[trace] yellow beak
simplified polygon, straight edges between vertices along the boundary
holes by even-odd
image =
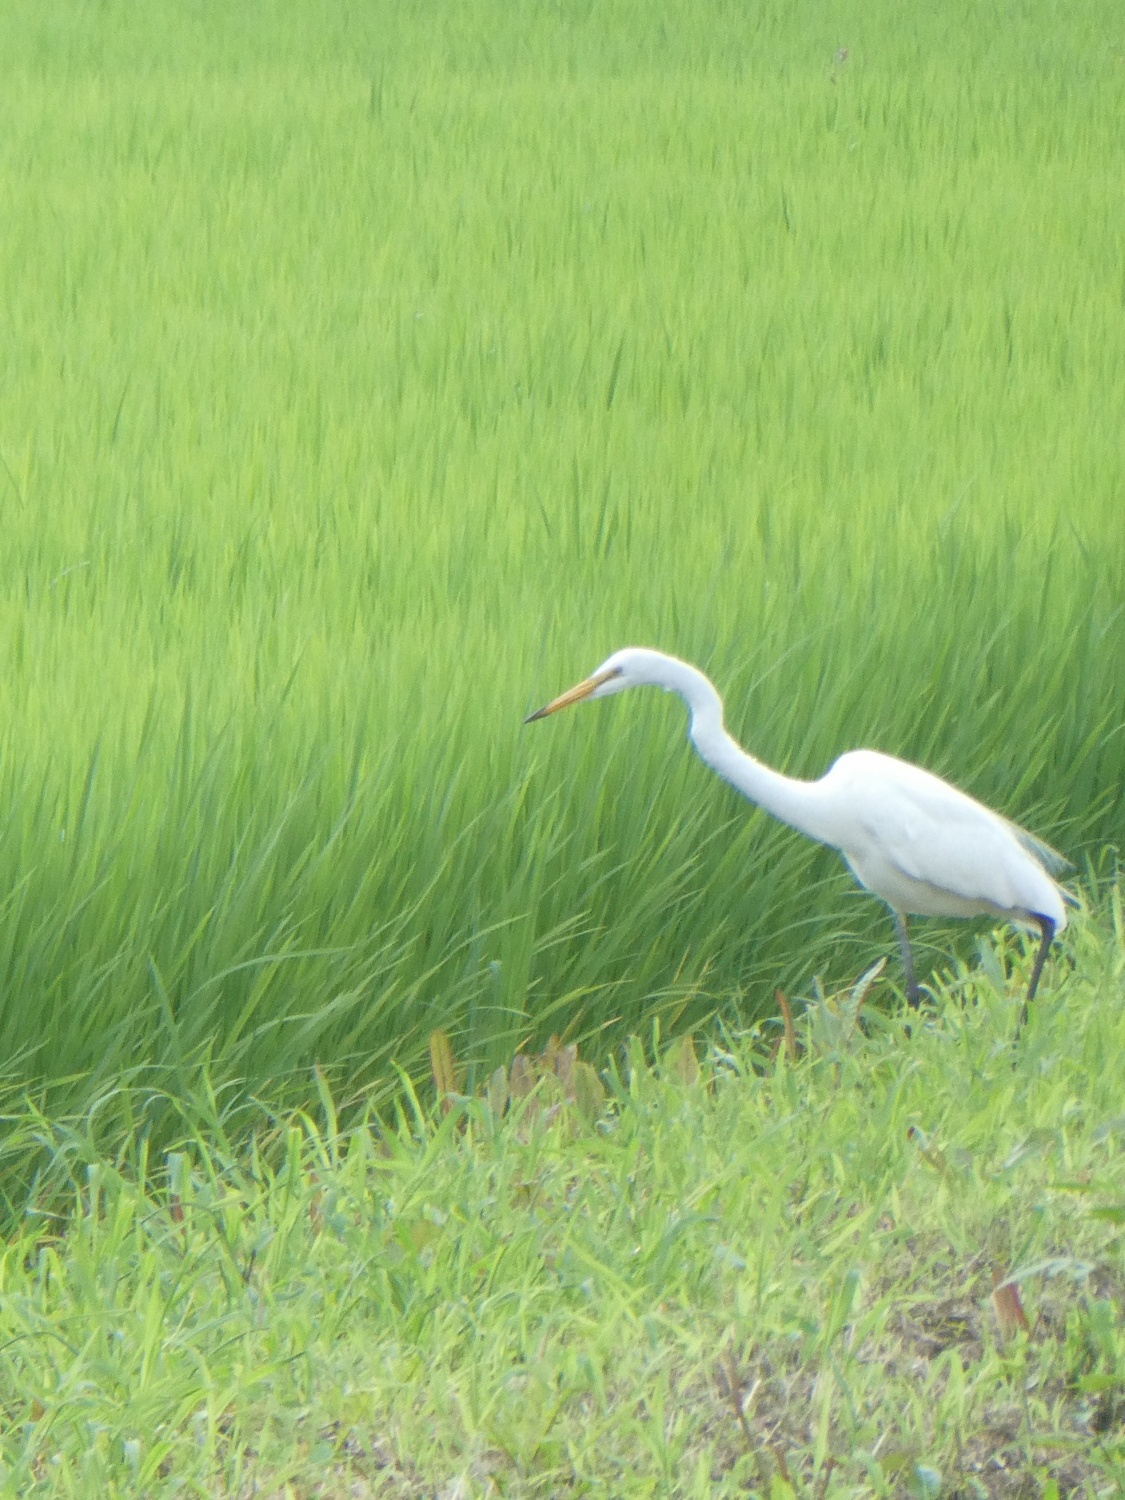
[[[529,723],[554,713],[587,697],[605,682],[620,674],[617,668],[610,668],[585,679],[527,717],[523,723]]]

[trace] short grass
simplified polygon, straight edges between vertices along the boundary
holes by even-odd
[[[794,1053],[774,1022],[698,1048],[635,1041],[603,1075],[604,1103],[571,1107],[550,1074],[502,1115],[482,1095],[445,1101],[406,1092],[395,1122],[341,1121],[325,1087],[316,1110],[260,1121],[248,1148],[228,1145],[206,1099],[177,1149],[156,1160],[139,1137],[112,1158],[99,1155],[87,1121],[53,1129],[25,1114],[9,1127],[45,1133],[61,1176],[33,1202],[0,1256],[0,1493],[15,1496],[433,1497],[522,1496],[1001,1497],[1118,1496],[1125,1485],[1125,1137],[1119,1065],[1125,1046],[1125,926],[1119,889],[1072,926],[1064,957],[1012,1045],[1029,956],[989,950],[986,974],[956,976],[912,1026],[870,1007],[879,989],[794,1004]]]

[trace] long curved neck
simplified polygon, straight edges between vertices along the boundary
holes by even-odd
[[[670,685],[687,703],[691,716],[689,736],[698,754],[716,772],[741,793],[773,816],[819,842],[833,844],[831,821],[825,808],[818,783],[789,777],[768,767],[743,750],[724,727],[722,701],[715,687],[703,673],[686,663],[676,663],[679,669]]]

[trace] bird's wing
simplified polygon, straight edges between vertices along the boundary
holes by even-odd
[[[847,770],[860,830],[882,857],[909,878],[969,902],[983,901],[1000,910],[1034,909],[1054,883],[1046,871],[1039,841],[948,783],[918,767],[874,752],[857,752]]]

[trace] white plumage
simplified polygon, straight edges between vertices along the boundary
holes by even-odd
[[[906,915],[965,917],[985,914],[1039,927],[1042,936],[1026,999],[1033,999],[1052,938],[1066,926],[1065,895],[1050,874],[1067,863],[1047,845],[935,775],[915,765],[872,750],[854,750],[839,757],[820,780],[809,782],[779,774],[745,752],[724,728],[722,700],[710,680],[692,665],[651,649],[629,648],[614,653],[589,677],[529,717],[530,722],[583,699],[605,697],[633,686],[650,685],[679,694],[690,710],[689,736],[702,759],[745,796],[814,840],[839,850],[858,882],[890,907],[901,947],[910,1003],[916,1006],[919,997],[905,923]]]

